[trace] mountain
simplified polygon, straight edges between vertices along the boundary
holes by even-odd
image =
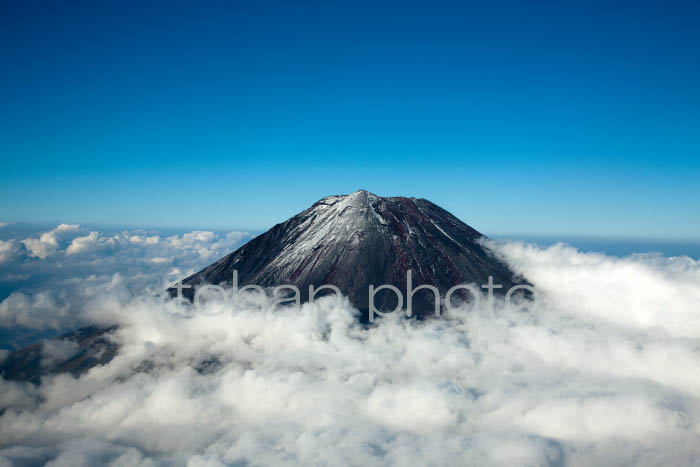
[[[46,344],[52,341],[47,340],[10,353],[0,364],[0,377],[7,380],[28,381],[38,385],[42,376],[60,373],[70,373],[77,378],[94,366],[108,363],[117,354],[118,346],[110,340],[110,333],[115,330],[116,326],[104,328],[89,326],[66,334],[53,341],[67,345],[72,351],[60,358],[48,358],[56,355],[46,355]]]
[[[502,292],[521,282],[506,265],[496,258],[479,243],[484,236],[448,212],[428,200],[403,197],[380,197],[363,189],[348,195],[326,197],[305,210],[253,239],[239,249],[184,280],[183,284],[192,286],[181,293],[192,300],[195,286],[206,283],[231,287],[234,270],[238,271],[238,287],[253,284],[265,287],[293,285],[300,289],[302,302],[308,299],[309,285],[319,286],[329,284],[337,286],[358,309],[366,311],[369,305],[369,285],[394,285],[406,296],[406,274],[411,269],[414,288],[424,284],[436,286],[443,296],[450,287],[459,284],[485,284],[491,275],[495,284],[503,284]],[[432,293],[421,291],[414,295],[414,309],[417,315],[432,314]],[[375,304],[378,309],[392,310],[396,302],[395,294],[385,289],[376,295]],[[169,292],[174,295],[177,291],[172,287]]]
[[[490,275],[494,283],[503,285],[494,293],[503,293],[514,285],[526,283],[480,244],[484,236],[445,210],[427,200],[402,197],[381,197],[362,190],[348,195],[323,198],[309,208],[253,239],[237,250],[183,281],[192,288],[182,290],[183,294],[192,300],[195,286],[206,283],[231,286],[234,269],[238,272],[239,286],[254,284],[264,287],[295,285],[300,289],[302,302],[308,299],[309,284],[317,287],[328,284],[337,286],[363,314],[362,320],[367,320],[369,286],[392,285],[406,295],[406,274],[411,269],[414,289],[422,284],[436,286],[443,298],[449,288],[459,284],[486,284]],[[110,338],[116,327],[85,327],[52,341],[71,351],[59,358],[46,362],[48,340],[11,353],[0,365],[0,375],[3,379],[38,382],[42,376],[66,372],[78,376],[94,366],[107,363],[118,353],[118,347]],[[423,318],[433,313],[433,295],[427,291],[419,291],[414,297],[413,313]],[[381,310],[393,310],[397,299],[392,292],[384,290],[375,296],[375,306]],[[175,296],[176,290],[170,287],[169,292]]]

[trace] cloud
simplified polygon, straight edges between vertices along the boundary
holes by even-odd
[[[80,230],[80,225],[78,224],[60,224],[53,230],[56,232],[76,232]]]
[[[89,253],[114,246],[118,240],[110,237],[104,237],[97,231],[91,231],[88,235],[75,238],[67,248],[66,253],[69,255],[81,253]]]
[[[0,334],[4,328],[17,335],[16,326],[38,331],[53,330],[68,330],[83,323],[82,315],[92,304],[92,300],[104,294],[113,294],[117,287],[134,294],[145,294],[163,290],[176,281],[208,265],[212,260],[230,253],[252,235],[243,232],[214,233],[197,231],[168,236],[168,240],[163,240],[164,235],[158,231],[126,230],[117,233],[94,230],[88,233],[81,233],[78,225],[62,224],[51,230],[0,241],[0,295],[0,312]],[[0,348],[21,344],[24,340],[7,339],[0,343]],[[21,238],[34,249],[33,253],[23,245]]]
[[[45,258],[57,252],[59,248],[58,239],[56,233],[52,231],[53,232],[47,232],[43,234],[38,238],[28,238],[22,241],[32,257]]]
[[[131,243],[140,244],[144,244],[153,245],[157,244],[160,240],[160,235],[148,236],[135,234],[128,237],[128,239]]]
[[[42,348],[41,353],[42,355],[41,366],[50,366],[60,362],[63,362],[76,355],[79,350],[79,345],[74,341],[63,339],[48,339],[42,342]]]
[[[62,329],[67,326],[80,324],[78,317],[71,313],[72,309],[70,299],[75,298],[65,293],[45,291],[30,294],[16,291],[0,303],[0,327],[8,328],[19,327],[42,330],[47,329]]]
[[[20,243],[13,239],[11,239],[6,241],[0,240],[0,264],[11,261],[13,259],[19,254],[20,250]]]
[[[210,231],[194,231],[189,233],[185,234],[180,237],[176,236],[170,237],[167,239],[172,247],[182,250],[190,250],[194,251],[202,258],[210,258],[212,255],[211,244],[215,237],[214,233]]]
[[[83,280],[77,300],[85,303],[84,321],[121,324],[113,339],[120,344],[120,354],[107,365],[96,367],[77,379],[64,374],[45,378],[39,387],[0,380],[0,401],[6,410],[0,417],[0,463],[72,465],[113,462],[117,465],[552,465],[692,465],[700,455],[700,335],[697,323],[700,261],[644,255],[621,259],[583,253],[562,245],[544,249],[517,243],[493,243],[491,247],[537,286],[536,301],[519,307],[489,309],[485,300],[473,311],[461,309],[442,318],[417,322],[393,315],[370,327],[359,324],[356,311],[347,302],[328,297],[296,310],[270,310],[268,300],[209,303],[204,313],[128,288],[132,281],[125,275]],[[197,233],[158,242],[157,248],[176,248],[198,257],[197,247],[224,240]],[[17,310],[60,309],[62,302],[26,295],[15,297]],[[54,342],[44,347],[44,358],[64,358],[76,349]],[[147,262],[160,272],[178,269],[171,264],[154,264],[152,255]],[[130,270],[133,257],[120,257],[122,271]]]
[[[697,306],[700,301],[700,262],[687,257],[665,258],[657,254],[639,255],[623,258],[615,258],[595,253],[581,254],[574,248],[561,244],[545,249],[522,243],[490,243],[517,272],[522,273],[537,286],[549,291],[548,299],[554,306],[581,315],[589,315],[623,326],[632,326],[640,329],[649,328],[659,328],[675,335],[700,338],[700,316]]]
[[[27,238],[21,241],[30,252],[30,256],[33,257],[44,259],[58,252],[60,247],[59,244],[60,236],[65,233],[76,232],[80,229],[80,225],[61,224],[48,232],[43,233],[37,238]]]
[[[153,257],[155,258],[151,258],[150,261],[155,264],[161,264],[168,263],[172,260],[170,258],[158,257]]]
[[[146,233],[142,231],[125,231],[115,234],[107,234],[101,231],[95,230],[80,236],[81,227],[77,224],[61,224],[48,232],[38,232],[32,237],[25,238],[18,242],[18,239],[0,240],[0,264],[16,258],[23,245],[30,257],[44,260],[53,259],[57,261],[65,261],[67,256],[80,256],[84,258],[105,257],[110,256],[118,251],[123,254],[138,256],[156,256],[161,258],[188,257],[188,259],[195,259],[203,266],[207,264],[205,260],[211,260],[230,252],[253,235],[247,232],[230,232],[223,234],[206,231],[197,231],[187,232],[180,235],[171,235],[164,239],[162,235],[154,231]]]

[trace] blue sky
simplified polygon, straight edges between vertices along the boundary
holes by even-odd
[[[85,2],[27,2],[0,5],[0,158],[0,221],[55,221],[157,227],[266,228],[289,217],[323,196],[364,188],[381,195],[428,197],[486,234],[586,235],[700,239],[700,39],[698,2],[380,2],[157,2],[115,2],[109,6]]]

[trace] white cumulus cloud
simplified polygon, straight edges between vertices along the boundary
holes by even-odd
[[[76,232],[80,230],[80,225],[78,224],[60,224],[53,230],[56,232]]]
[[[92,231],[88,235],[75,238],[68,247],[66,251],[68,255],[93,252],[105,248],[107,248],[116,244],[116,239],[114,238],[102,236],[100,232],[96,231]]]
[[[44,233],[38,238],[28,238],[22,241],[22,242],[30,253],[30,256],[40,258],[45,258],[57,252],[59,248],[58,239],[54,231]]]
[[[0,264],[7,262],[13,259],[19,253],[20,249],[20,243],[14,239],[11,239],[6,241],[0,240]]]
[[[60,248],[59,241],[62,234],[79,231],[80,227],[79,225],[61,224],[50,231],[42,233],[38,238],[27,238],[21,241],[30,253],[30,256],[43,259],[53,255],[58,252]]]

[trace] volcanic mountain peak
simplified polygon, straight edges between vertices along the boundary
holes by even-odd
[[[454,285],[469,283],[484,284],[490,275],[507,289],[517,282],[507,266],[488,253],[478,242],[482,235],[440,207],[424,199],[400,197],[380,197],[363,189],[347,195],[337,195],[323,198],[307,209],[252,240],[234,252],[183,281],[187,286],[207,283],[224,285],[231,284],[234,271],[238,271],[239,286],[254,284],[262,286],[295,285],[301,290],[302,300],[308,299],[308,286],[335,285],[360,309],[368,308],[368,285],[392,285],[405,292],[407,270],[413,270],[413,286],[432,285],[444,292]],[[393,299],[385,294],[377,303],[387,305]],[[193,289],[186,289],[185,295],[192,298]]]
[[[283,224],[288,228],[283,242],[285,246],[273,262],[281,268],[296,267],[309,258],[314,252],[335,243],[345,244],[348,249],[356,248],[369,236],[378,234],[402,237],[416,234],[411,225],[411,216],[403,215],[399,212],[400,207],[409,207],[416,213],[422,214],[416,200],[402,197],[384,198],[364,190],[360,190],[348,195],[336,195],[323,198],[308,209]]]

